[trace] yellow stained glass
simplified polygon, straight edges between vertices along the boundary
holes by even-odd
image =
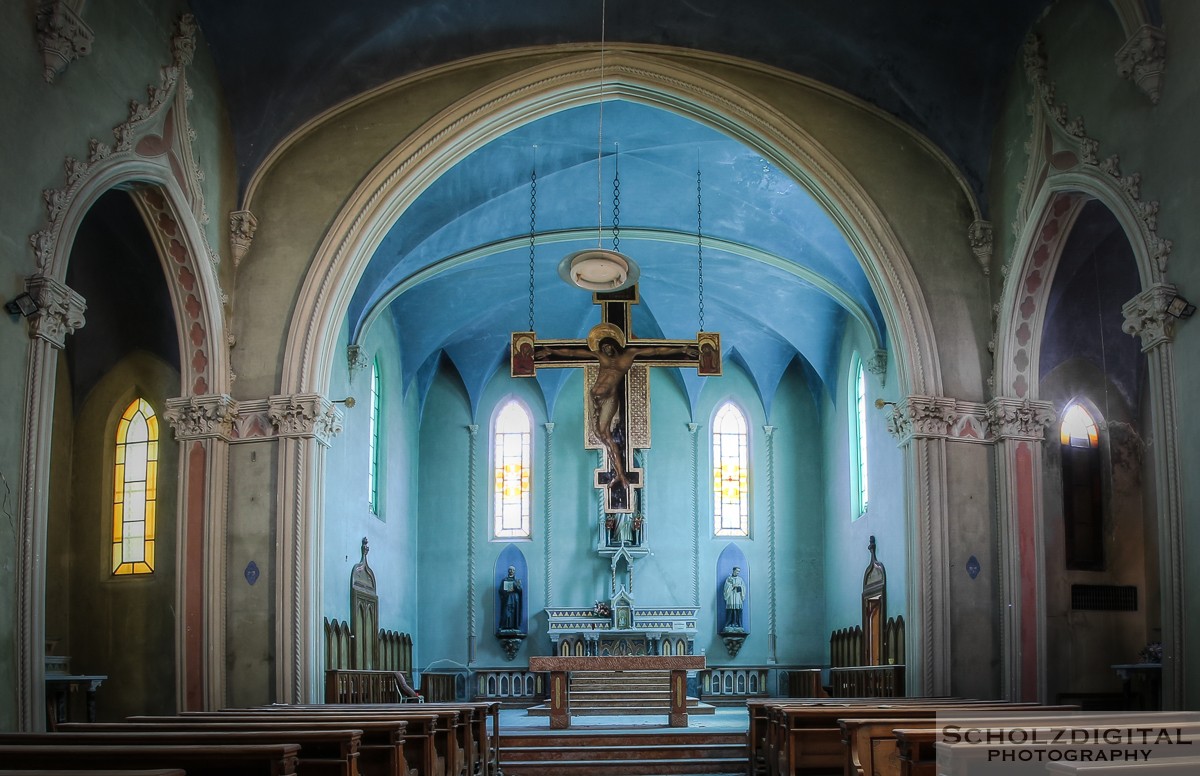
[[[128,405],[118,424],[116,437],[113,491],[113,573],[117,575],[153,573],[157,484],[158,420],[151,406],[141,398]]]

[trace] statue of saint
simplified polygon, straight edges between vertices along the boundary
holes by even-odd
[[[745,598],[745,580],[740,575],[740,567],[735,566],[730,575],[726,578],[723,589],[723,595],[726,611],[725,624],[723,630],[742,630],[742,611]]]
[[[500,602],[499,631],[514,631],[519,630],[521,622],[522,600],[522,589],[521,580],[515,575],[515,567],[509,566],[507,575],[501,582],[498,590]]]

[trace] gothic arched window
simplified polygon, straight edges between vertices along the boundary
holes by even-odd
[[[1103,544],[1103,515],[1098,424],[1081,404],[1074,404],[1064,413],[1060,428],[1060,440],[1062,460],[1064,535],[1067,568],[1081,570],[1102,570],[1104,565]]]
[[[742,411],[732,402],[725,402],[717,411],[714,417],[712,435],[712,455],[714,474],[714,535],[744,537],[749,536],[749,487],[748,423]]]
[[[865,372],[861,359],[855,356],[851,371],[851,390],[849,396],[850,459],[852,518],[857,519],[865,514],[868,507],[869,485],[866,426],[866,387]]]
[[[381,387],[381,375],[378,357],[372,360],[369,424],[369,448],[368,485],[369,509],[374,514],[379,514],[380,466],[380,456],[381,452],[380,437],[382,392]]]
[[[112,527],[112,568],[115,575],[150,574],[154,568],[157,463],[158,457],[158,420],[152,408],[144,399],[137,398],[127,407],[118,423],[115,442],[114,493]]]
[[[500,407],[493,420],[494,517],[493,536],[498,539],[531,539],[531,503],[532,419],[523,404],[511,398]]]

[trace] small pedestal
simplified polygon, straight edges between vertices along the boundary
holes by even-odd
[[[720,630],[719,634],[723,641],[730,658],[735,658],[739,652],[748,634],[742,629],[738,627],[731,627]]]
[[[507,661],[512,661],[515,657],[520,647],[527,635],[523,632],[518,630],[497,630],[496,637],[500,642],[504,651]]]

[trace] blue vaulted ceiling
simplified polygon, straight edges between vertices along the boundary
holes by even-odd
[[[835,355],[848,321],[861,325],[860,342],[886,344],[882,316],[862,269],[839,231],[806,190],[748,147],[704,125],[665,110],[613,99],[604,104],[602,142],[599,107],[592,105],[565,110],[530,123],[477,149],[432,184],[393,226],[364,272],[349,312],[354,339],[380,315],[391,315],[403,339],[404,382],[423,391],[433,365],[445,354],[459,370],[474,404],[497,369],[504,368],[509,332],[529,328],[531,173],[536,169],[534,323],[540,337],[582,337],[599,318],[590,294],[565,284],[556,274],[560,258],[577,249],[612,244],[614,169],[619,173],[619,249],[639,263],[641,303],[634,308],[634,333],[641,337],[693,337],[699,327],[699,259],[703,257],[704,330],[722,332],[724,352],[749,372],[767,408],[784,369],[798,356],[828,387],[836,383]],[[561,370],[542,370],[538,378],[551,410],[567,374]],[[694,403],[704,380],[683,370],[676,375]],[[704,237],[697,248],[697,227]]]

